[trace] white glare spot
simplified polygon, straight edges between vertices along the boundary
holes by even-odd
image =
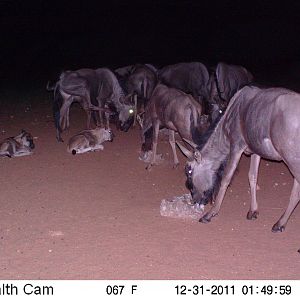
[[[131,114],[135,111],[133,109],[129,109],[129,113]]]

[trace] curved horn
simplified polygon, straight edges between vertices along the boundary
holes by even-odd
[[[182,152],[188,159],[189,160],[191,160],[191,162],[194,158],[193,152],[190,151],[181,144],[180,143],[176,141],[177,146],[179,147]]]
[[[188,144],[195,149],[197,148],[197,144],[196,144],[192,141],[189,140],[185,138],[182,139]]]

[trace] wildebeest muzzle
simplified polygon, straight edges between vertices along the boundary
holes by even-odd
[[[134,118],[133,116],[129,118],[128,119],[128,120],[122,124],[120,126],[121,131],[127,132],[133,124],[134,122]]]

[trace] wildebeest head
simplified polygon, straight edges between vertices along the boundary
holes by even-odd
[[[108,141],[112,142],[115,136],[112,131],[111,129],[103,128],[101,129],[103,130],[102,134],[105,141]]]
[[[23,129],[19,135],[15,137],[16,142],[17,141],[24,146],[31,148],[29,149],[34,149],[35,147],[33,140],[33,138],[31,134],[24,130]]]
[[[187,177],[186,186],[190,191],[194,203],[198,203],[204,205],[213,200],[217,194],[219,190],[220,184],[225,166],[226,162],[218,163],[214,161],[205,159],[199,150],[192,152],[185,148],[181,144],[177,143],[182,151],[189,159],[185,167],[185,172]]]
[[[122,104],[119,113],[120,130],[127,132],[134,122],[135,114],[136,110],[136,106],[135,105],[131,103],[130,98],[127,97],[121,100],[120,100]]]

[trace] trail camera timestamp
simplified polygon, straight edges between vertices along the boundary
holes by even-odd
[[[256,295],[292,295],[292,287],[289,285],[264,285],[260,286],[256,285],[237,285],[239,286],[234,285],[213,285],[209,286],[201,285],[194,285],[190,286],[186,285],[175,285],[176,295],[220,295],[218,296],[227,295],[231,296]]]

